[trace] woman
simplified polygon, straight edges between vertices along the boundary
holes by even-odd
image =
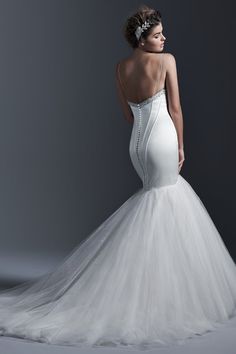
[[[141,102],[147,98],[151,97],[158,91],[166,86],[168,101],[168,109],[177,131],[179,148],[179,173],[184,161],[183,134],[183,122],[179,94],[177,74],[175,58],[172,54],[168,53],[160,55],[164,48],[164,43],[166,38],[163,34],[163,28],[160,13],[156,11],[156,18],[153,17],[152,25],[147,26],[143,26],[143,31],[134,36],[135,30],[137,26],[137,22],[141,20],[144,24],[148,13],[151,13],[147,6],[145,15],[145,7],[142,7],[143,11],[129,19],[125,28],[125,35],[129,43],[134,48],[132,56],[117,65],[117,70],[116,74],[118,93],[125,116],[128,121],[133,123],[134,116],[131,108],[127,101],[136,101]],[[121,65],[125,75],[126,88],[122,83],[120,71]]]
[[[126,21],[125,36],[134,49],[131,57],[119,62],[116,68],[118,90],[125,116],[133,125],[129,149],[132,162],[143,183],[143,187],[136,192],[77,247],[57,269],[37,280],[0,292],[0,329],[2,335],[13,336],[54,344],[110,346],[121,346],[125,348],[146,348],[184,342],[188,338],[205,333],[223,324],[230,316],[235,315],[236,303],[236,267],[208,213],[199,198],[188,183],[179,173],[184,162],[182,115],[179,96],[175,60],[173,55],[163,52],[164,36],[160,13],[144,6]]]

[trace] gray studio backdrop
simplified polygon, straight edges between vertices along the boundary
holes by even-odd
[[[45,259],[59,261],[113,212],[142,185],[131,163],[128,148],[132,126],[125,121],[117,96],[115,84],[115,63],[130,54],[131,50],[122,35],[122,27],[127,16],[131,14],[141,2],[130,1],[26,0],[0,0],[0,127],[0,225],[1,255],[0,267],[3,274],[18,260],[17,267],[19,273],[30,269],[37,276],[37,270],[46,271],[50,266]],[[142,2],[158,9],[162,12],[164,32],[167,38],[165,52],[171,52],[176,56],[184,121],[185,163],[181,173],[192,186],[202,200],[218,229],[232,256],[236,259],[235,222],[235,126],[235,55],[233,45],[235,39],[234,16],[231,1],[174,1],[167,0]],[[30,265],[19,268],[27,258]]]

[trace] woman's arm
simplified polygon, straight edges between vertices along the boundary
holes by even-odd
[[[129,123],[133,123],[134,118],[133,115],[132,111],[127,101],[123,91],[122,88],[119,75],[119,69],[118,67],[119,63],[117,63],[116,66],[116,74],[115,76],[116,80],[116,84],[118,95],[122,108],[125,118]]]
[[[168,101],[168,109],[175,126],[177,132],[179,149],[183,149],[184,148],[183,137],[183,118],[180,100],[178,83],[176,63],[175,57],[171,54],[170,53],[166,53],[166,82]]]

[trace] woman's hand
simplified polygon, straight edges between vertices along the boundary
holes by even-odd
[[[178,150],[179,154],[179,162],[178,167],[178,171],[179,173],[181,169],[184,161],[185,159],[184,153],[184,149],[183,148],[179,148]]]

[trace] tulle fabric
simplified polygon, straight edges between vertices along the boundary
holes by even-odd
[[[236,314],[236,269],[235,264],[202,202],[187,181],[179,174],[176,184],[159,187],[148,190],[140,189],[127,200],[80,244],[68,256],[56,269],[34,281],[27,282],[10,289],[0,292],[0,335],[14,336],[53,344],[103,346],[119,346],[130,349],[146,349],[178,343],[183,344],[188,338],[205,333],[223,325],[226,320]]]

